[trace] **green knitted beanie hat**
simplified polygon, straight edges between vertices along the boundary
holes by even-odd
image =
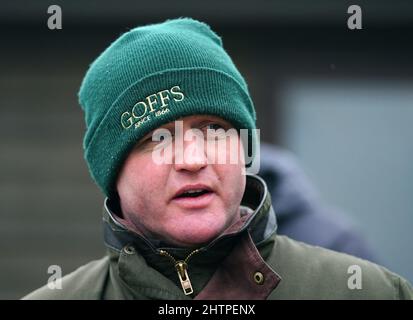
[[[124,34],[114,42],[92,63],[83,80],[79,93],[79,102],[84,111],[87,129],[83,141],[84,153],[91,175],[106,196],[111,197],[116,191],[116,180],[123,164],[132,147],[147,133],[167,123],[189,115],[214,115],[225,119],[238,129],[254,129],[256,118],[254,107],[245,81],[222,46],[222,40],[206,24],[189,18],[181,18],[159,23],[135,28]]]

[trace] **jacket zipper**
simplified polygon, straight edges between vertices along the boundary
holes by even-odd
[[[161,249],[157,251],[161,255],[170,258],[174,264],[184,293],[185,295],[189,295],[193,293],[193,288],[187,271],[188,267],[188,262],[189,260],[192,256],[200,251],[201,250],[197,249],[193,251],[183,260],[178,260],[178,261],[170,254],[166,251]]]

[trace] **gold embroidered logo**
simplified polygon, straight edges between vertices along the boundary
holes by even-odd
[[[140,127],[144,122],[150,121],[152,116],[157,117],[166,113],[171,112],[168,106],[170,101],[172,98],[175,102],[179,102],[185,99],[184,94],[179,86],[173,86],[172,88],[165,90],[160,91],[154,94],[149,95],[142,101],[137,102],[130,111],[124,112],[121,116],[121,124],[124,129],[128,129],[133,126],[136,128]]]

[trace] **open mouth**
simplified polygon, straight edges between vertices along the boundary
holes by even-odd
[[[211,205],[215,198],[215,191],[207,185],[199,184],[197,185],[187,185],[181,188],[176,194],[173,198],[174,204],[184,209],[197,209],[195,210],[201,209],[207,207]]]
[[[193,190],[188,190],[181,193],[176,196],[175,199],[184,198],[195,198],[200,197],[206,194],[213,193],[209,190],[205,189],[197,189]]]

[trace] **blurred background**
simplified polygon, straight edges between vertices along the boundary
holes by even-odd
[[[117,37],[135,26],[181,16],[188,16],[205,21],[222,37],[225,47],[247,80],[257,110],[258,124],[263,140],[285,147],[297,155],[302,167],[327,201],[345,210],[370,243],[385,266],[413,281],[413,48],[413,1],[311,1],[225,1],[164,1],[160,0],[142,1],[3,1],[0,7],[0,299],[16,299],[45,284],[49,276],[46,269],[51,265],[61,265],[64,275],[92,259],[100,258],[104,253],[101,231],[102,196],[90,178],[83,158],[82,139],[85,128],[82,112],[77,102],[77,91],[90,62]],[[47,8],[52,4],[60,5],[63,13],[63,29],[50,31],[47,26]],[[349,30],[347,26],[347,9],[353,3],[362,8],[362,30]]]

